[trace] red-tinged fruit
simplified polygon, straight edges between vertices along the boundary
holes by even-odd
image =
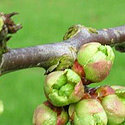
[[[55,106],[64,106],[69,105],[69,104],[78,102],[83,96],[84,92],[84,87],[81,80],[80,76],[74,72],[74,71],[70,69],[66,69],[65,71],[56,71],[51,73],[47,76],[44,84],[44,88],[45,94],[50,102]]]
[[[121,125],[124,121],[125,123],[125,106],[124,104],[118,96],[114,94],[106,96],[102,99],[102,105],[105,110],[106,114],[107,112],[108,121],[108,125]]]
[[[73,65],[72,70],[76,72],[81,78],[83,85],[88,85],[92,83],[93,82],[89,81],[85,78],[85,74],[83,66],[80,65],[76,59]]]
[[[98,100],[94,99],[84,99],[79,102],[75,104],[71,104],[69,107],[69,115],[73,125],[107,125],[107,117],[105,112],[102,106]]]
[[[72,70],[76,72],[81,78],[85,77],[85,74],[83,66],[80,65],[76,59],[73,65]]]
[[[92,82],[100,82],[105,79],[108,75],[111,69],[114,59],[115,56],[113,51],[111,47],[107,45],[104,46],[99,43],[93,42],[92,43],[88,43],[83,45],[80,49],[77,56],[78,63],[83,66],[85,74],[86,79]]]
[[[38,106],[34,113],[33,120],[33,124],[36,125],[65,125],[68,121],[68,115],[67,113],[64,109],[64,108],[55,107],[47,101],[47,102],[44,103]]]

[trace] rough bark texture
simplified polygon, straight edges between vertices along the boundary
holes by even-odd
[[[93,29],[85,27],[80,27],[74,35],[69,39],[65,40],[62,42],[57,42],[59,43],[41,45],[33,47],[16,49],[13,49],[3,55],[2,60],[0,67],[0,69],[1,75],[9,72],[25,68],[38,67],[42,67],[46,69],[50,67],[52,65],[47,65],[47,61],[56,57],[59,57],[66,54],[74,58],[76,57],[76,53],[77,51],[80,47],[82,45],[89,42],[98,42],[104,45],[106,44],[111,45],[117,45],[116,49],[120,51],[124,51],[125,49],[124,44],[123,44],[125,40],[125,26],[122,26],[118,27],[106,29],[95,31]],[[70,30],[69,35],[71,32]]]

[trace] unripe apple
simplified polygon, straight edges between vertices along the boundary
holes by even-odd
[[[71,104],[69,107],[69,115],[73,125],[107,125],[107,116],[102,106],[98,100],[94,99],[84,99],[79,102],[75,104]]]
[[[44,84],[44,88],[45,94],[49,101],[55,106],[64,106],[68,105],[72,103],[78,102],[83,96],[84,92],[84,87],[81,80],[80,76],[74,72],[74,71],[70,69],[66,69],[65,71],[56,71],[51,73],[47,76]]]
[[[39,105],[36,109],[34,113],[33,120],[33,124],[36,125],[66,125],[66,124],[68,121],[68,115],[66,111],[65,112],[64,108],[62,108],[56,107],[51,104],[48,102],[44,102],[43,104]]]
[[[108,120],[108,125],[121,125],[125,120],[125,106],[124,104],[117,95],[113,94],[111,95],[106,96],[102,99],[102,103],[103,107],[105,110],[107,114]]]
[[[82,65],[84,69],[85,73],[85,75],[86,79],[91,81],[92,82],[100,82],[105,79],[108,75],[111,69],[114,59],[115,56],[113,51],[111,47],[107,45],[104,45],[106,46],[99,44],[101,43],[91,42],[93,43],[88,43],[83,45],[78,52],[77,59],[80,65]]]

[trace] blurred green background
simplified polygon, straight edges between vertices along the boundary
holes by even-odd
[[[82,24],[86,26],[90,26],[98,29],[105,28],[113,27],[125,24],[125,0],[0,0],[0,11],[7,13],[15,11],[21,13],[15,18],[16,22],[22,23],[23,29],[15,35],[14,35],[12,39],[9,43],[9,47],[16,48],[22,47],[33,46],[40,44],[51,43],[55,41],[61,41],[65,32],[68,28],[70,26],[74,24]],[[42,86],[44,81],[44,75],[43,77],[44,69],[34,68],[32,69],[28,69],[10,73],[0,77],[0,97],[3,101],[5,106],[5,110],[2,116],[0,116],[0,125],[32,125],[32,118],[33,112],[36,106],[44,101],[45,99]],[[125,55],[115,51],[116,55],[115,63],[112,70],[109,76],[102,84],[114,84],[125,85]],[[98,83],[94,85],[99,85]]]

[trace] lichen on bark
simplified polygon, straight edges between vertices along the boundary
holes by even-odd
[[[53,71],[61,71],[65,69],[71,68],[73,64],[74,60],[75,59],[68,55],[61,55],[63,56],[59,57],[52,58],[46,62],[46,67],[48,65],[49,68],[46,70],[46,74],[47,74]]]
[[[69,39],[73,37],[80,31],[83,26],[79,24],[78,25],[74,25],[70,27],[69,28],[67,32],[65,34],[63,38],[63,40],[65,40]]]

